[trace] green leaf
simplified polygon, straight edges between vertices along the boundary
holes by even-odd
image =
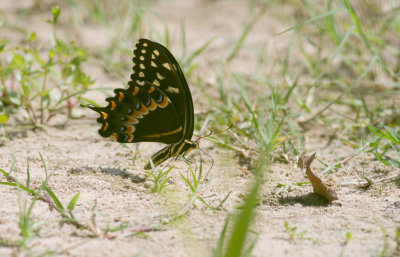
[[[318,20],[337,13],[342,12],[346,10],[345,8],[340,8],[327,12],[321,14],[311,18],[305,21],[300,23],[295,26],[289,28],[275,35],[276,36],[278,36],[291,30],[295,30],[307,24],[312,23]]]
[[[52,199],[57,208],[61,211],[65,210],[64,209],[63,205],[62,204],[54,193],[50,188],[46,186],[45,189],[48,194]]]
[[[391,165],[397,168],[400,168],[400,161],[394,159],[388,156],[385,156],[384,159],[386,161]]]
[[[78,194],[77,192],[71,200],[67,207],[68,210],[71,211],[73,210],[80,195],[80,192],[78,192]]]
[[[369,41],[366,36],[362,28],[359,20],[354,9],[349,0],[344,0],[345,5],[350,16],[354,24],[357,28],[358,33],[359,33],[363,40],[366,45],[371,52],[372,53],[374,54],[374,52],[371,46]]]
[[[400,145],[400,140],[399,136],[397,132],[391,128],[387,126],[385,126],[385,127],[387,134],[387,138],[391,141],[399,145]]]
[[[0,52],[3,51],[3,50],[7,45],[9,42],[8,40],[1,40],[0,43]]]
[[[244,204],[243,209],[237,218],[237,219],[233,228],[233,231],[227,247],[227,252],[225,253],[225,257],[237,257],[241,256],[247,235],[250,224],[252,219],[252,215],[253,209],[257,203],[257,193],[260,186],[260,182],[256,181],[246,199]]]
[[[12,59],[11,62],[11,66],[14,68],[19,69],[23,69],[23,68],[25,64],[25,60],[23,56],[19,54],[14,54]]]
[[[59,16],[61,12],[61,10],[59,6],[53,6],[52,10],[53,18],[53,24],[57,24]]]
[[[225,222],[224,226],[219,238],[218,243],[213,255],[215,257],[222,257],[223,255],[223,248],[225,240],[225,237],[227,229],[229,222],[229,218],[227,218]]]
[[[0,169],[0,172],[3,173],[4,176],[6,177],[10,176],[8,175],[10,174],[2,169]]]
[[[8,116],[4,115],[5,114],[0,114],[0,124],[3,124],[7,122],[8,120]]]
[[[33,32],[29,35],[28,39],[31,43],[35,41],[36,39],[36,34],[37,33]]]
[[[51,48],[50,50],[49,48],[48,54],[49,58],[54,58],[55,54],[55,49]]]
[[[185,62],[185,65],[189,65],[193,60],[194,59],[198,56],[213,42],[217,37],[213,37],[206,42],[199,48],[195,51],[189,57]]]
[[[186,177],[181,173],[179,173],[181,177],[184,181],[190,188],[192,192],[195,192],[195,189]]]
[[[19,188],[27,192],[32,195],[36,194],[35,193],[35,191],[31,189],[27,188],[26,187],[21,185],[14,182],[0,182],[0,184],[12,186]]]

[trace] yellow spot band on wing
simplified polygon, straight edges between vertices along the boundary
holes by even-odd
[[[111,110],[114,110],[116,107],[116,103],[113,101],[111,101]]]
[[[145,105],[141,104],[141,108],[139,109],[139,113],[144,114],[142,115],[147,115],[149,113],[148,109]]]
[[[133,133],[135,130],[135,126],[131,125],[127,125],[129,126],[126,126],[126,132],[129,133]]]
[[[146,83],[144,81],[136,80],[136,83],[142,86]]]
[[[168,104],[169,102],[167,97],[163,97],[163,98],[162,102],[157,105],[161,108],[165,108]]]
[[[153,82],[154,85],[159,86],[160,86],[160,84],[158,80],[156,78]]]
[[[106,131],[109,127],[109,125],[106,121],[104,125],[103,131]]]
[[[121,91],[119,94],[119,102],[120,102],[124,99],[124,95]]]
[[[155,110],[157,107],[157,105],[153,99],[152,98],[150,104],[147,108],[151,111]]]
[[[166,63],[162,64],[166,69],[171,70],[170,64],[169,63]]]
[[[129,118],[127,122],[127,123],[132,124],[137,124],[138,122],[139,121],[135,118]],[[136,117],[140,115],[138,112]]]
[[[144,137],[151,138],[155,138],[171,135],[178,133],[182,130],[182,127],[179,127],[178,129],[171,131],[157,134],[149,135],[148,135]]]
[[[139,88],[137,87],[135,87],[133,93],[132,93],[134,97],[139,91]]]
[[[113,133],[112,136],[114,137],[115,141],[118,141],[118,134],[117,133]]]
[[[128,134],[128,138],[127,142],[132,142],[133,138],[134,138],[133,135],[134,134]]]

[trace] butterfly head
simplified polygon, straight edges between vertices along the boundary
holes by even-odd
[[[199,142],[198,140],[192,141],[188,140],[185,140],[185,145],[187,146],[187,150],[185,152],[185,156],[189,151],[194,150],[199,148]]]

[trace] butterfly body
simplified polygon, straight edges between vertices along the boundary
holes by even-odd
[[[194,125],[194,114],[192,98],[189,88],[183,73],[178,63],[168,49],[158,43],[145,39],[140,39],[134,51],[133,70],[127,89],[114,89],[115,96],[105,99],[109,104],[105,107],[96,107],[92,105],[87,106],[101,115],[97,120],[102,125],[98,133],[104,137],[112,136],[118,142],[124,143],[147,142],[159,142],[169,144],[151,157],[155,167],[172,156],[184,155],[192,149],[197,148],[197,142],[191,142]],[[151,169],[150,162],[146,164],[145,169]]]

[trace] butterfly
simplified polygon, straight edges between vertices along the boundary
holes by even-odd
[[[191,150],[198,148],[198,141],[191,141],[194,127],[194,113],[192,97],[185,77],[177,61],[167,48],[160,44],[146,39],[140,39],[133,52],[133,70],[127,89],[114,89],[115,96],[107,98],[108,105],[104,107],[98,107],[91,105],[86,106],[100,114],[97,122],[101,123],[101,127],[98,131],[102,137],[113,137],[117,142],[124,143],[149,142],[159,142],[169,144],[150,157],[155,167],[169,158],[180,155],[184,156]],[[151,169],[150,161],[145,165],[144,169]]]

